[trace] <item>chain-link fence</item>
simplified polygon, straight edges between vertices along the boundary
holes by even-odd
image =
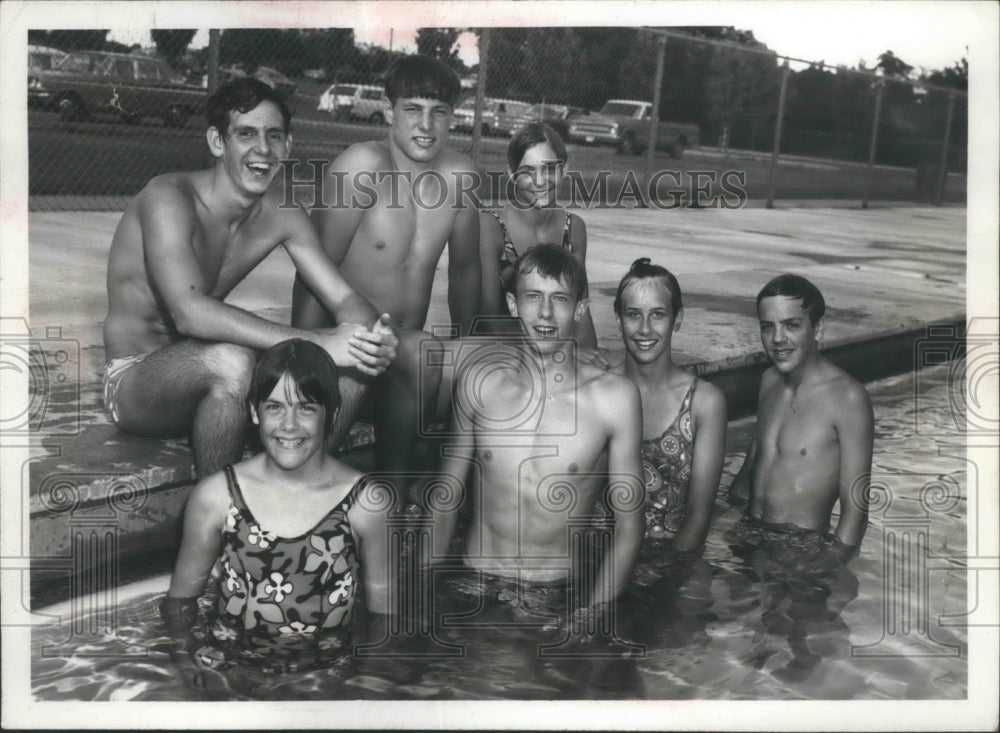
[[[529,120],[544,120],[569,143],[569,167],[588,190],[604,175],[607,183],[593,203],[627,206],[683,202],[688,205],[717,205],[737,190],[751,202],[799,199],[909,200],[933,203],[966,201],[967,67],[963,63],[916,78],[906,63],[886,52],[874,69],[849,69],[779,56],[740,31],[722,28],[497,28],[476,30],[477,57],[470,68],[453,46],[461,29],[427,29],[417,46],[450,62],[462,78],[463,95],[453,117],[452,146],[470,153],[483,171],[504,171],[508,136]],[[382,89],[387,71],[399,51],[356,46],[351,29],[293,30],[212,30],[207,48],[187,50],[195,31],[153,31],[154,49],[131,48],[108,42],[104,31],[30,31],[29,36],[29,189],[32,209],[118,208],[156,174],[209,166],[202,112],[207,91],[240,74],[256,76],[284,93],[292,110],[296,158],[330,160],[352,143],[386,136],[387,104]]]

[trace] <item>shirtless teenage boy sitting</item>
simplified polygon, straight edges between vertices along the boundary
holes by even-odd
[[[863,386],[819,354],[817,341],[822,329],[825,303],[821,292],[804,277],[787,274],[772,279],[758,294],[757,304],[762,344],[773,365],[761,378],[756,434],[730,491],[731,500],[748,500],[747,519],[773,525],[784,525],[791,530],[828,531],[832,509],[839,499],[840,514],[832,544],[835,552],[845,561],[859,546],[867,528],[868,498],[873,445],[874,418],[870,399]]]
[[[453,324],[466,334],[479,310],[480,286],[478,211],[465,198],[479,176],[470,157],[447,148],[449,121],[461,87],[456,73],[441,62],[422,55],[401,58],[390,71],[385,92],[392,104],[392,124],[387,139],[352,145],[334,161],[331,172],[335,177],[336,201],[327,208],[319,201],[311,214],[326,253],[351,286],[383,312],[389,313],[400,338],[399,357],[386,376],[373,390],[377,436],[375,463],[381,471],[402,471],[412,468],[412,453],[417,435],[418,394],[431,400],[441,373],[420,366],[419,351],[428,311],[435,270],[448,242],[448,300]],[[339,314],[330,311],[302,276],[295,281],[292,324],[300,328],[315,328],[343,321]]]
[[[486,575],[533,583],[576,580],[571,573],[592,558],[573,557],[569,523],[590,515],[595,503],[605,497],[615,519],[612,545],[599,561],[590,592],[577,600],[583,608],[613,601],[629,579],[644,534],[640,448],[642,421],[638,390],[629,380],[576,358],[573,330],[587,308],[585,272],[573,255],[558,245],[544,244],[532,248],[517,259],[508,301],[512,314],[521,320],[527,334],[526,342],[493,344],[465,358],[458,370],[452,420],[458,437],[448,448],[441,471],[443,481],[465,483],[472,467],[473,514],[465,545],[465,565]],[[458,511],[434,510],[434,551],[439,560],[453,532]]]
[[[298,208],[281,208],[279,192],[268,191],[271,182],[290,149],[290,110],[270,87],[254,79],[239,79],[221,87],[208,101],[207,143],[217,163],[210,170],[165,174],[152,179],[128,206],[115,232],[109,256],[107,280],[109,307],[103,331],[107,359],[103,394],[112,419],[123,431],[153,437],[172,437],[191,432],[197,476],[204,477],[241,458],[248,415],[247,393],[257,351],[292,337],[308,339],[328,351],[338,366],[372,376],[382,373],[395,355],[396,339],[385,316],[381,320],[369,302],[351,288],[323,252],[307,214]],[[228,293],[277,246],[283,246],[314,293],[337,315],[338,328],[309,332],[275,323],[223,302]],[[358,381],[348,379],[346,413],[353,413],[360,398]],[[334,428],[335,439],[343,436],[354,414],[342,414]]]

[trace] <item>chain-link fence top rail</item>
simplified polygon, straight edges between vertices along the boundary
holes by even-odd
[[[455,43],[462,29],[420,29],[417,49],[451,63],[462,79],[463,94],[452,120],[452,146],[471,154],[482,171],[505,171],[508,138],[527,121],[544,120],[568,142],[569,168],[590,184],[606,170],[613,186],[601,203],[614,204],[615,185],[631,175],[644,182],[657,171],[670,170],[690,198],[690,171],[741,171],[749,199],[795,198],[965,201],[967,144],[967,64],[914,76],[913,68],[887,51],[874,69],[850,69],[780,56],[754,40],[750,33],[723,27],[665,28],[495,28],[478,31],[479,64],[469,69],[458,56]],[[132,49],[106,40],[107,31],[29,31],[29,188],[32,209],[119,208],[155,174],[206,167],[212,163],[204,139],[204,100],[210,86],[244,74],[258,77],[284,94],[293,112],[295,158],[333,160],[347,145],[386,136],[385,74],[399,52],[355,45],[351,29],[296,30],[238,29],[212,33],[213,42],[205,49],[187,50],[194,31],[154,31],[155,50]]]

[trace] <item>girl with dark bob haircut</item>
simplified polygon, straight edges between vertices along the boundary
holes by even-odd
[[[160,612],[170,634],[188,636],[201,613],[198,602],[216,565],[214,600],[206,610],[204,641],[193,654],[198,665],[220,670],[243,665],[271,675],[341,664],[350,656],[355,642],[373,630],[369,624],[391,614],[387,522],[396,491],[387,480],[376,481],[327,453],[326,442],[340,403],[335,363],[323,348],[299,338],[278,343],[263,354],[254,371],[249,398],[252,420],[258,428],[263,451],[198,482],[185,508],[182,542],[167,594],[161,601]],[[374,615],[366,624],[364,611]]]

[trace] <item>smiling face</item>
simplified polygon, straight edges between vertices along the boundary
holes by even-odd
[[[822,329],[822,318],[814,327],[808,314],[802,307],[802,299],[785,296],[773,296],[761,298],[758,308],[761,339],[764,349],[779,372],[787,374],[800,369],[817,355],[817,341]]]
[[[391,146],[413,161],[420,163],[429,163],[434,161],[444,150],[448,140],[449,125],[452,113],[452,107],[446,103],[435,99],[419,98],[398,98],[393,106],[393,119],[389,138]]]
[[[265,450],[272,461],[286,471],[295,470],[310,462],[322,461],[325,438],[326,412],[324,407],[302,395],[291,376],[285,372],[268,397],[256,406],[251,406],[251,415],[254,423],[258,425],[261,440]]]
[[[643,278],[630,281],[622,291],[619,325],[626,350],[630,357],[640,364],[649,364],[669,357],[673,332],[679,328],[682,319],[683,309],[675,316],[672,310],[671,293],[659,278]]]
[[[548,142],[542,142],[534,145],[526,150],[516,170],[511,172],[518,202],[538,207],[555,204],[558,190],[561,181],[564,164]]]
[[[291,136],[285,131],[284,120],[278,107],[273,102],[264,101],[248,112],[231,111],[228,130],[222,135],[214,126],[208,129],[208,143],[213,154],[218,159],[236,188],[251,196],[262,196],[279,170],[280,161],[287,158],[291,149]]]
[[[573,335],[575,324],[586,313],[587,301],[578,301],[572,290],[562,279],[558,280],[543,276],[535,270],[521,275],[518,281],[516,296],[508,293],[506,297],[512,315],[521,319],[528,334],[542,353],[548,353],[557,350],[565,340]]]

